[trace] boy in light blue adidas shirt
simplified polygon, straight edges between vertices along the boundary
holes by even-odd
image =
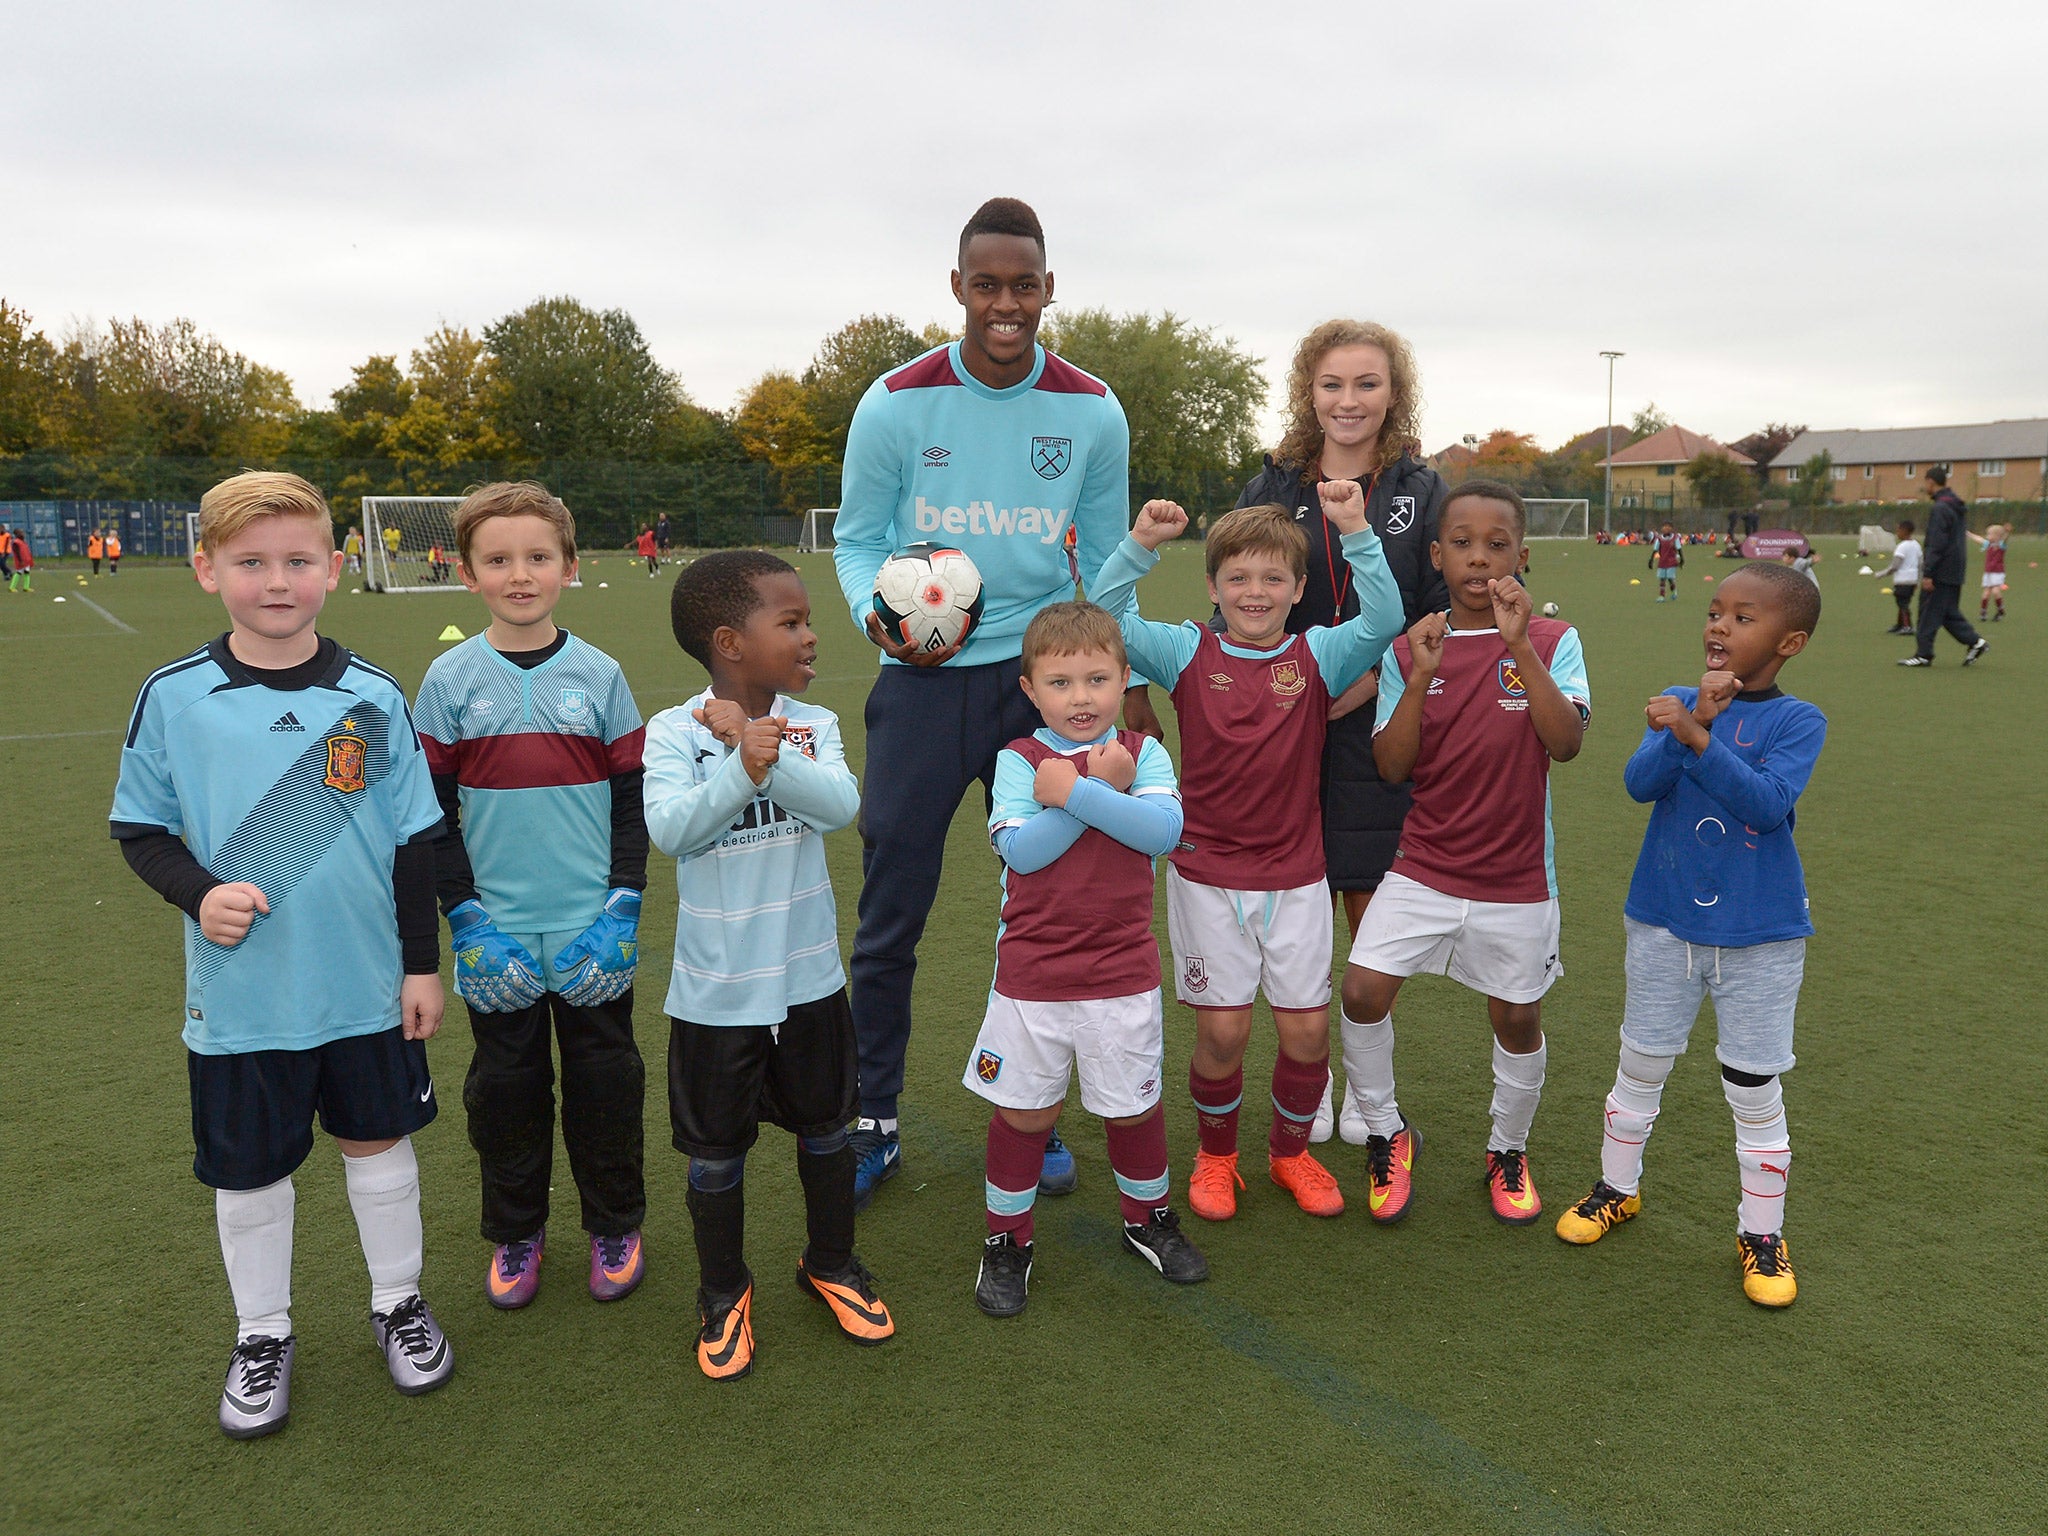
[[[833,713],[795,700],[815,675],[816,643],[805,586],[793,566],[764,551],[715,552],[686,567],[672,591],[672,621],[677,640],[712,676],[706,691],[649,721],[645,751],[644,812],[653,846],[677,859],[679,910],[667,1010],[671,1017],[669,1088],[674,1145],[690,1158],[688,1202],[701,1267],[699,1366],[713,1380],[736,1380],[752,1368],[752,1275],[743,1258],[744,1160],[764,1118],[796,1135],[809,1241],[796,1269],[799,1285],[826,1305],[840,1329],[857,1344],[877,1344],[894,1335],[894,1322],[854,1250],[854,1159],[846,1129],[855,1104],[854,1041],[822,835],[851,824],[860,805]]]

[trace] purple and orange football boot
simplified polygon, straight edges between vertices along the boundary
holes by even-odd
[[[601,1302],[615,1301],[631,1293],[644,1279],[645,1268],[641,1232],[635,1229],[619,1237],[592,1236],[590,1248],[589,1290],[593,1298]]]
[[[494,1307],[505,1310],[520,1309],[531,1303],[537,1293],[540,1277],[545,1232],[544,1228],[529,1237],[497,1245],[494,1249],[486,1280],[487,1298]]]

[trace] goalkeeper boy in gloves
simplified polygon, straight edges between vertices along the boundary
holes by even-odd
[[[642,721],[616,661],[553,624],[552,611],[577,568],[574,521],[560,500],[531,482],[487,484],[469,495],[453,517],[459,576],[492,614],[486,631],[444,652],[428,670],[415,713],[449,832],[439,846],[438,887],[456,954],[456,986],[470,1010],[474,1051],[463,1090],[469,1134],[481,1165],[483,1236],[495,1245],[486,1282],[489,1302],[502,1309],[522,1308],[536,1295],[549,1210],[554,1110],[550,1020],[561,1053],[563,1134],[590,1239],[589,1289],[600,1302],[624,1297],[642,1280],[644,1065],[632,1031],[633,983],[648,840],[642,816]]]

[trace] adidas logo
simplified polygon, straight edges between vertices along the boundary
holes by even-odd
[[[274,722],[269,728],[271,732],[304,732],[305,728],[293,713],[288,711]]]

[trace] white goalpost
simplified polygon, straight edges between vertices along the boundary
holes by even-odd
[[[830,550],[834,547],[833,530],[839,508],[810,508],[805,513],[797,546],[799,553],[816,553]]]
[[[185,515],[186,523],[186,548],[185,553],[188,560],[199,550],[199,524],[200,514],[196,511],[187,511]]]
[[[1528,525],[1526,537],[1530,539],[1584,539],[1590,537],[1590,501],[1584,498],[1525,498]]]

